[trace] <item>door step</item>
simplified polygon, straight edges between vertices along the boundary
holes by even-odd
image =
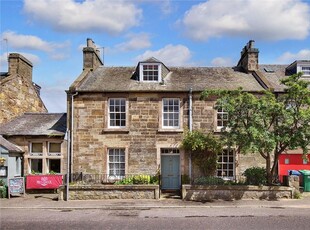
[[[174,191],[161,191],[160,198],[163,199],[181,199],[181,192],[178,190]]]

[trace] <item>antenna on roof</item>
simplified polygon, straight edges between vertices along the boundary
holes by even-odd
[[[6,48],[7,58],[7,60],[9,55],[8,52],[8,40],[9,39],[5,38],[2,40],[5,41],[6,44]]]

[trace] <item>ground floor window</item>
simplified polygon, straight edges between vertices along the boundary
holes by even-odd
[[[110,176],[116,176],[118,177],[125,176],[125,149],[108,149],[108,172]]]
[[[59,159],[47,159],[47,162],[49,173],[61,173],[61,160]]]
[[[234,151],[231,149],[224,149],[218,156],[217,175],[217,176],[222,177],[234,177],[235,175],[235,168]]]
[[[43,171],[43,163],[42,159],[29,159],[29,166],[30,172],[31,174],[42,173]]]

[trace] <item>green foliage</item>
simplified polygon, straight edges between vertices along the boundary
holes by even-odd
[[[5,184],[5,186],[1,186],[0,189],[0,198],[7,198],[8,192],[8,188]]]
[[[190,179],[189,175],[181,175],[181,183],[184,184],[190,184]]]
[[[204,176],[213,175],[216,169],[217,163],[217,155],[222,152],[223,147],[221,141],[212,134],[206,134],[200,131],[196,130],[191,132],[186,132],[182,142],[182,147],[186,150],[192,152],[193,163],[197,165]]]
[[[3,179],[0,179],[0,186],[4,186],[5,184]]]
[[[243,174],[246,178],[246,182],[245,183],[249,185],[266,185],[267,183],[267,176],[266,169],[262,167],[253,167],[246,169]]]
[[[223,90],[211,90],[203,92],[202,98],[206,98],[211,95],[218,96],[217,105],[222,107],[228,114],[229,119],[228,124],[223,130],[223,132],[227,146],[236,146],[239,152],[243,153],[254,152],[258,152],[266,161],[266,167],[268,178],[268,183],[272,183],[272,178],[277,174],[276,166],[279,155],[287,150],[292,149],[301,148],[306,155],[310,141],[310,82],[300,80],[302,74],[300,73],[288,77],[281,81],[285,90],[285,94],[276,94],[271,91],[263,91],[255,95],[251,93],[246,92],[241,89],[231,91]]]
[[[119,181],[115,182],[115,184],[120,185],[125,185],[142,184],[158,184],[159,180],[158,175],[151,176],[149,175],[133,175],[135,176],[130,176],[123,179]]]

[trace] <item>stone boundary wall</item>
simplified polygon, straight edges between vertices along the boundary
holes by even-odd
[[[204,185],[182,185],[182,200],[199,201],[224,200],[229,200],[252,199],[266,199],[270,200],[283,199],[289,199],[293,198],[294,188],[281,186],[252,186],[230,185],[232,186],[224,185],[226,186],[221,185],[215,186],[217,185],[202,186]]]
[[[71,185],[69,188],[69,200],[88,200],[109,199],[159,199],[159,185]],[[59,196],[59,200],[66,200],[66,186],[61,186],[58,191]]]

